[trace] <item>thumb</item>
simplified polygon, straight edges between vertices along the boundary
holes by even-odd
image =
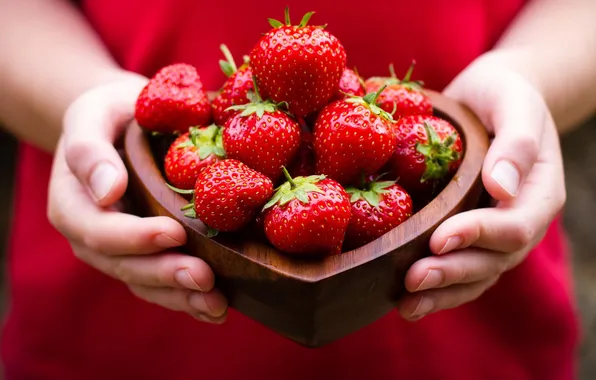
[[[63,131],[65,160],[70,170],[98,204],[103,207],[111,205],[121,198],[126,190],[128,179],[127,169],[113,144],[134,116],[134,106],[138,95],[146,82],[137,78],[133,80],[109,84],[97,87],[83,94],[72,103],[65,114]]]
[[[485,187],[493,198],[500,201],[509,200],[517,196],[519,191],[533,167],[538,157],[547,115],[546,108],[540,96],[531,88],[521,85],[517,88],[503,89],[492,99],[493,103],[489,118],[494,132],[494,139],[490,147],[484,162],[482,175]]]

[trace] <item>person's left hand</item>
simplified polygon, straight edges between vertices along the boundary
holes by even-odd
[[[444,95],[457,99],[472,109],[481,120],[494,138],[483,165],[482,178],[485,187],[496,203],[495,208],[481,208],[455,215],[441,224],[431,237],[430,246],[433,255],[417,261],[406,274],[405,284],[407,292],[397,307],[405,319],[416,320],[431,313],[456,307],[476,299],[497,282],[501,274],[517,266],[539,242],[565,203],[566,197],[562,160],[557,130],[543,97],[529,81],[489,54],[477,60],[462,72],[444,91]]]

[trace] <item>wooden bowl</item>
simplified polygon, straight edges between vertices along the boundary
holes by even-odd
[[[129,189],[143,215],[165,215],[173,218],[184,226],[188,234],[187,253],[201,258],[210,265],[216,275],[216,285],[227,297],[231,307],[293,341],[308,347],[319,347],[341,338],[379,319],[395,307],[395,303],[405,290],[403,285],[406,272],[414,262],[430,254],[428,245],[431,234],[441,222],[450,216],[477,206],[482,193],[481,168],[489,143],[485,129],[478,119],[468,108],[436,92],[427,90],[435,108],[435,114],[452,122],[463,138],[465,153],[459,170],[437,197],[402,224],[378,239],[360,248],[314,262],[293,259],[251,236],[221,234],[212,240],[206,237],[206,228],[200,221],[185,217],[180,210],[189,200],[167,188],[161,169],[148,136],[135,122],[130,125],[125,136],[125,159],[130,175]]]

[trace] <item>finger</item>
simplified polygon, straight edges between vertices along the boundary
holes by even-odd
[[[131,285],[160,288],[167,287],[206,292],[210,291],[214,288],[215,277],[210,267],[200,258],[181,253],[165,252],[153,255],[141,256],[124,256],[112,257],[100,254],[78,244],[73,244],[73,252],[83,261],[114,278]]]
[[[408,271],[405,278],[405,285],[407,290],[412,293],[432,289],[444,288],[456,284],[468,284],[482,281],[488,278],[495,278],[518,263],[521,254],[506,254],[499,252],[482,251],[469,249],[442,256],[432,256],[417,261]]]
[[[73,175],[67,167],[63,153],[63,140],[58,145],[56,152],[49,189],[48,217],[53,226],[70,240],[85,246],[94,251],[111,255],[146,254],[158,252],[168,248],[180,246],[186,243],[186,234],[183,227],[173,219],[163,216],[143,218],[114,211],[108,211],[101,209],[91,202],[81,184]]]
[[[148,302],[153,303],[174,311],[180,311],[185,312],[198,319],[211,323],[223,323],[227,316],[227,301],[222,294],[215,290],[209,293],[205,293],[169,288],[154,288],[139,286],[129,286],[131,292],[138,297]]]
[[[472,246],[495,251],[509,252],[530,248],[539,242],[542,238],[551,222],[562,209],[566,200],[566,195],[564,178],[558,138],[554,125],[548,122],[543,138],[542,146],[538,159],[519,194],[513,201],[500,201],[496,208],[471,210],[451,217],[441,224],[434,232],[430,240],[430,248],[434,254],[444,254],[454,250]]]
[[[444,288],[427,290],[420,293],[408,294],[399,302],[398,307],[399,312],[405,319],[413,321],[421,318],[429,314],[442,310],[451,309],[472,301],[476,299],[480,296],[488,289],[495,284],[498,278],[494,277],[483,281],[468,284],[454,285]]]
[[[485,187],[492,197],[498,200],[509,200],[517,196],[522,185],[525,181],[537,159],[542,140],[545,123],[546,108],[539,94],[529,86],[521,85],[503,85],[501,92],[506,91],[506,96],[495,97],[491,114],[491,121],[494,130],[495,136],[485,158],[482,176]]]
[[[125,125],[132,119],[136,97],[142,88],[144,81],[131,81],[124,83],[110,84],[93,90],[83,95],[72,104],[67,111],[64,118],[64,132],[66,161],[69,168],[99,205],[104,206],[110,205],[123,195],[128,181],[127,172],[123,162],[114,146],[114,142],[121,134]]]

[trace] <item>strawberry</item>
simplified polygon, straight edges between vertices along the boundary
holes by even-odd
[[[301,144],[299,149],[292,163],[288,169],[288,171],[292,177],[305,176],[309,176],[315,174],[313,143],[313,137],[311,132],[303,130]]]
[[[225,158],[225,152],[222,145],[221,129],[214,125],[207,127],[191,127],[189,131],[176,138],[176,139],[170,146],[165,156],[164,163],[164,169],[167,179],[173,186],[183,189],[190,189],[194,188],[197,176],[204,168],[213,163]]]
[[[365,96],[364,80],[353,70],[346,68],[343,72],[340,81],[338,90],[332,99],[333,100],[345,99],[347,97],[346,94],[350,95],[359,96]]]
[[[384,111],[376,105],[376,101],[383,88],[377,92],[368,94],[364,97],[353,97],[331,103],[322,110],[314,126],[314,145],[316,173],[326,175],[344,185],[348,185],[359,179],[363,175],[375,173],[385,165],[395,150],[396,140],[392,129],[393,120],[390,114]]]
[[[280,109],[280,105],[275,104],[268,100],[263,102],[259,94],[259,88],[255,86],[255,92],[250,95],[255,98],[250,103],[231,107],[232,109],[243,111],[227,120],[223,133],[223,145],[228,157],[239,160],[255,170],[267,176],[275,183],[282,175],[282,166],[286,166],[291,163],[300,147],[301,139],[301,130],[299,124]]]
[[[253,89],[253,82],[251,69],[248,62],[248,57],[245,57],[244,62],[238,69],[228,48],[222,44],[221,49],[227,60],[220,60],[220,66],[225,75],[228,77],[224,83],[219,93],[212,102],[214,122],[222,127],[229,118],[239,111],[227,110],[230,106],[245,104],[249,102],[247,95],[249,91]]]
[[[397,147],[388,165],[392,175],[399,178],[399,183],[413,195],[420,196],[434,193],[438,187],[453,175],[461,163],[462,149],[462,141],[456,129],[447,121],[435,116],[414,115],[401,118],[394,127],[397,140]]]
[[[374,180],[365,182],[360,188],[348,187],[345,191],[351,195],[351,219],[346,234],[345,245],[346,249],[354,249],[373,241],[399,225],[409,218],[413,212],[413,206],[411,197],[403,188],[394,181],[378,181]]]
[[[433,115],[433,110],[432,103],[428,95],[424,94],[422,90],[423,83],[420,81],[410,81],[415,63],[413,62],[402,81],[396,77],[393,64],[389,66],[391,77],[373,77],[366,80],[365,87],[367,92],[375,92],[384,85],[388,87],[379,97],[377,105],[387,112],[391,113],[396,120],[403,116],[414,115]]]
[[[339,40],[333,35],[319,26],[306,25],[314,12],[306,13],[299,25],[291,25],[288,7],[285,12],[285,25],[276,20],[269,19],[270,24],[273,28],[263,35],[250,53],[250,62],[253,72],[264,98],[269,98],[278,103],[284,101],[288,103],[290,111],[297,117],[303,117],[324,107],[339,88],[339,82],[346,65],[346,52]]]
[[[248,225],[256,216],[265,203],[273,196],[273,185],[270,179],[262,174],[250,168],[241,162],[233,159],[226,159],[208,166],[199,174],[193,192],[193,201],[182,209],[193,209],[184,215],[200,219],[208,228],[208,236],[213,237],[219,232],[230,232],[237,231]],[[188,194],[189,193],[179,189],[173,189],[179,192]]]
[[[346,230],[350,219],[350,207],[349,196],[339,183],[322,175],[292,178],[284,167],[287,181],[276,190],[275,194],[263,209],[263,218],[265,234],[270,243],[282,252],[299,257],[316,257],[341,253]]]
[[[187,132],[190,126],[209,125],[211,118],[211,110],[208,98],[199,75],[194,67],[188,64],[179,63],[163,67],[153,76],[139,94],[135,107],[135,118],[140,126],[149,131],[167,134],[178,134]]]

